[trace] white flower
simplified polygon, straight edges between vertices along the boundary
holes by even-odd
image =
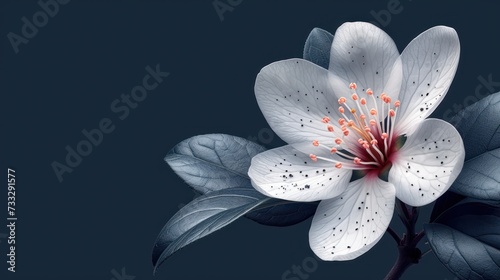
[[[254,157],[249,172],[254,187],[265,195],[292,201],[321,201],[313,219],[309,235],[310,245],[315,254],[324,260],[350,260],[362,255],[381,239],[392,218],[396,197],[410,206],[421,206],[433,202],[449,188],[462,169],[465,153],[461,137],[452,125],[439,119],[426,119],[444,98],[453,79],[458,65],[460,49],[458,37],[454,29],[442,26],[431,28],[414,39],[400,55],[393,40],[383,31],[371,24],[357,22],[344,24],[336,31],[331,49],[330,65],[328,70],[302,59],[293,59],[276,62],[264,67],[257,77],[255,87],[257,101],[269,125],[289,145],[264,152]],[[366,174],[363,178],[350,182],[352,170],[361,170]],[[399,136],[406,136],[406,142],[400,147]],[[380,175],[388,172],[388,181],[380,179]]]

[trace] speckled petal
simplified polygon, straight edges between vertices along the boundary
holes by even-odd
[[[348,185],[352,172],[347,169],[341,169],[335,168],[333,164],[325,161],[314,161],[307,155],[297,150],[290,146],[285,146],[278,148],[266,151],[253,157],[250,168],[248,173],[252,181],[252,185],[259,191],[268,196],[286,200],[297,201],[315,201],[334,197],[342,193]]]
[[[323,142],[331,141],[332,135],[327,129],[327,125],[321,121],[326,116],[335,121],[339,118],[337,110],[338,106],[328,79],[329,71],[308,61],[300,59],[291,59],[273,63],[263,68],[257,77],[255,85],[255,92],[258,104],[264,116],[271,127],[282,139],[288,143],[306,142],[316,140]]]
[[[447,191],[459,174],[464,164],[465,152],[463,142],[457,130],[450,124],[444,121],[437,119],[428,119],[423,121],[413,134],[409,136],[404,145],[398,152],[397,158],[394,162],[389,173],[389,182],[393,183],[396,187],[396,196],[402,201],[412,206],[421,206],[432,202]]]
[[[368,251],[381,239],[390,223],[393,215],[395,200],[395,189],[392,184],[381,180],[376,177],[366,177],[350,183],[345,192],[335,198],[321,201],[313,219],[309,235],[309,240],[311,248],[317,256],[324,260],[351,260],[358,257]]]
[[[396,130],[400,134],[411,134],[418,124],[430,115],[441,102],[444,98],[451,84],[456,72],[458,65],[460,53],[460,45],[458,36],[456,32],[453,28],[442,26],[438,26],[429,29],[418,36],[406,47],[401,56],[403,67],[403,82],[400,95],[401,105]]]

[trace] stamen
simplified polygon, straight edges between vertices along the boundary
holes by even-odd
[[[385,158],[382,152],[379,150],[378,145],[378,141],[375,139],[374,138],[371,142],[372,146],[374,149],[380,156],[383,162],[385,159]]]
[[[311,159],[312,160],[315,162],[317,161],[317,156],[313,154],[310,154],[309,156]]]
[[[362,146],[364,147],[362,148],[369,149],[370,146],[367,141],[363,141]]]
[[[394,132],[394,127],[396,119],[397,112],[400,104],[399,100],[395,102],[396,109],[394,111],[394,115],[392,116],[393,118],[391,122],[391,128],[389,132],[389,139],[392,139],[392,135]],[[390,145],[392,144],[392,140],[390,143],[391,143]]]
[[[324,116],[321,120],[325,125],[327,130],[332,133],[336,147],[330,147],[323,145],[317,140],[312,141],[313,146],[328,150],[332,156],[326,158],[311,154],[309,156],[313,161],[324,160],[333,163],[336,168],[359,169],[373,169],[377,167],[381,167],[389,156],[387,151],[393,143],[391,140],[398,109],[402,103],[398,100],[392,103],[391,97],[385,93],[375,96],[373,90],[369,88],[364,92],[373,99],[373,108],[369,109],[367,102],[367,98],[360,98],[356,92],[357,86],[354,82],[349,84],[349,88],[352,92],[351,97],[352,101],[348,101],[345,97],[340,97],[338,100],[339,105],[338,110],[342,117],[338,119],[340,131],[334,125],[331,121],[330,117]],[[354,133],[353,138],[346,138],[351,132]],[[384,148],[378,144],[383,141]],[[380,119],[387,116],[387,119],[381,121]],[[366,151],[360,150],[361,147]]]
[[[372,163],[376,165],[378,166],[381,166],[379,162],[378,164],[378,160],[370,150],[371,149],[366,149],[367,153],[376,161]]]

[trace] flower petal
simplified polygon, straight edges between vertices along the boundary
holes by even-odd
[[[255,189],[268,196],[286,200],[297,201],[315,201],[334,197],[342,193],[348,185],[352,172],[347,169],[336,169],[333,164],[325,161],[319,161],[315,162],[310,159],[308,155],[304,154],[290,146],[284,146],[279,148],[266,151],[253,157],[248,174]]]
[[[347,98],[351,96],[350,83],[355,82],[358,88],[358,93],[365,92],[369,87],[373,90],[376,97],[385,92],[395,101],[398,97],[401,84],[402,74],[401,63],[398,63],[399,57],[399,53],[393,40],[383,31],[377,27],[371,24],[363,22],[355,22],[353,23],[346,23],[339,27],[335,33],[331,52],[329,69],[333,74],[331,81],[334,87],[337,97],[343,96]],[[374,104],[371,98],[367,98],[367,102],[368,108],[375,108]]]
[[[392,184],[381,180],[376,177],[366,177],[352,182],[343,194],[335,198],[321,201],[314,216],[309,234],[309,240],[311,248],[317,256],[324,260],[351,260],[363,254],[373,247],[382,237],[390,223],[393,213],[395,201],[395,189]]]
[[[464,164],[465,152],[463,142],[457,130],[450,124],[444,121],[437,119],[427,119],[417,128],[413,134],[408,137],[405,144],[398,152],[397,158],[394,162],[389,173],[389,181],[396,186],[396,196],[403,202],[412,206],[421,206],[430,203],[446,192],[459,174]]]
[[[338,117],[337,107],[333,107],[336,101],[328,79],[329,71],[308,61],[300,59],[291,59],[273,63],[263,68],[257,77],[255,85],[255,93],[259,106],[271,128],[287,143],[306,142],[316,140],[324,142],[332,139],[332,134],[327,129],[327,125],[321,121],[326,115],[334,120]]]
[[[450,86],[456,72],[458,66],[460,51],[460,45],[458,36],[455,30],[451,28],[443,26],[438,26],[427,30],[418,36],[406,47],[401,56],[403,67],[403,73],[404,77],[400,95],[401,107],[399,108],[398,119],[402,120],[396,123],[396,131],[400,134],[411,133],[418,123],[428,117],[442,101]]]

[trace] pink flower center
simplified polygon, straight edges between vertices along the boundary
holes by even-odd
[[[352,92],[350,99],[343,97],[339,98],[339,113],[343,116],[338,121],[340,131],[332,125],[331,120],[328,116],[322,117],[322,122],[326,124],[326,129],[330,132],[334,134],[335,147],[331,147],[325,146],[314,139],[313,146],[326,148],[331,152],[332,158],[321,157],[314,154],[310,155],[311,159],[316,162],[318,159],[327,160],[333,162],[335,167],[339,168],[362,169],[379,174],[385,170],[391,164],[398,148],[396,144],[397,135],[393,132],[398,109],[401,104],[399,100],[393,103],[391,98],[388,94],[383,93],[376,97],[371,89],[366,90],[366,98],[360,98],[356,92],[357,85],[352,82],[349,86]],[[369,108],[367,99],[373,100],[373,108]]]

